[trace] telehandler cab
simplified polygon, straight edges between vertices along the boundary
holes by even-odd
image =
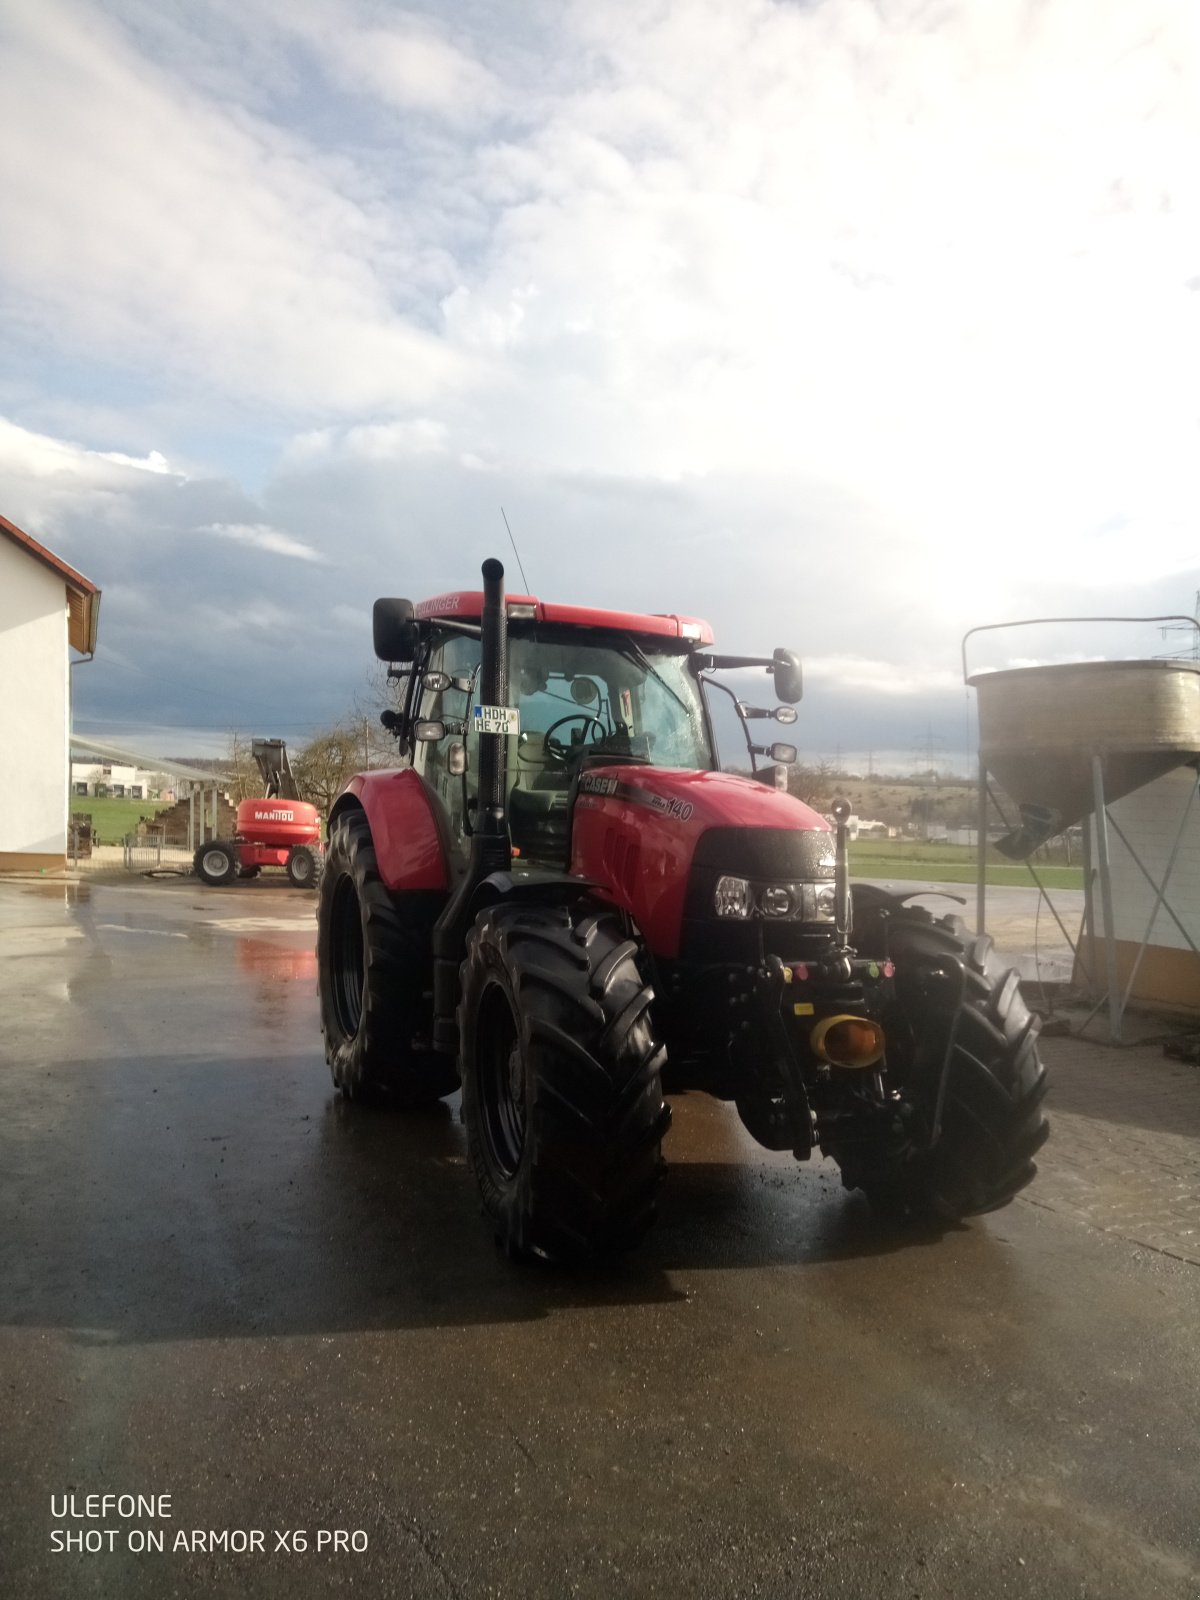
[[[700,1089],[732,1103],[756,1140],[804,1159],[819,1147],[880,1212],[954,1219],[1004,1206],[1036,1173],[1033,1157],[1047,1135],[1035,1019],[987,940],[874,887],[849,884],[844,804],[835,829],[806,805],[761,780],[719,770],[707,697],[730,693],[741,717],[751,761],[791,762],[794,746],[754,742],[753,722],[794,722],[802,688],[799,660],[787,650],[752,659],[714,654],[708,624],[678,615],[632,615],[504,596],[502,564],[485,561],[481,590],[375,603],[374,648],[402,688],[403,709],[382,715],[399,742],[400,768],[355,776],[333,807],[318,917],[319,990],[326,1056],[344,1096],[413,1108],[461,1089],[470,1161],[499,1240],[511,1254],[566,1260],[637,1243],[654,1218],[671,1092]],[[781,707],[743,705],[713,674],[765,668]]]

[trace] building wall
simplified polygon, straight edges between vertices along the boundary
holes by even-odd
[[[69,755],[69,695],[66,591],[64,581],[5,539],[0,539],[0,747],[6,754],[0,765],[0,871],[63,867],[66,852]]]
[[[1110,806],[1109,811],[1157,886],[1161,882],[1177,838],[1180,842],[1163,903],[1155,916],[1147,947],[1141,957],[1130,998],[1200,1011],[1200,956],[1189,947],[1188,938],[1200,948],[1200,795],[1191,799],[1198,783],[1196,770],[1186,767],[1176,769]],[[1154,910],[1155,892],[1114,827],[1109,827],[1109,847],[1118,966],[1123,993]],[[1105,969],[1102,943],[1092,958],[1101,974]]]
[[[160,771],[115,763],[72,761],[71,768],[72,809],[81,809],[75,802],[96,795],[99,785],[111,796],[119,786],[126,798],[159,798],[165,790],[171,790],[170,780]],[[85,793],[79,794],[79,785],[84,785]],[[137,796],[131,793],[135,788],[141,791]]]

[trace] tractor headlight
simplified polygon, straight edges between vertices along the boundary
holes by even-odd
[[[805,898],[804,921],[832,923],[836,921],[836,892],[833,884],[805,884]]]
[[[718,878],[714,893],[714,907],[718,917],[747,918],[753,913],[753,899],[749,882],[743,878],[725,875]]]
[[[796,907],[796,898],[791,885],[772,885],[765,886],[759,897],[759,906],[764,916],[770,918],[783,918],[792,915]]]
[[[745,920],[753,918],[772,921],[786,920],[805,923],[834,923],[836,919],[834,885],[822,882],[754,882],[734,875],[723,875],[717,878],[713,896],[714,909],[718,917]]]

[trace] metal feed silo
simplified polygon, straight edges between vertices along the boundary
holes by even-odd
[[[1193,782],[1171,851],[1159,861],[1157,883],[1139,855],[1138,842],[1121,833],[1107,808],[1182,766],[1200,766],[1200,660],[1101,660],[1020,667],[966,674],[966,642],[982,627],[964,637],[964,677],[977,693],[980,773],[980,828],[978,844],[978,926],[985,926],[985,823],[991,777],[1013,801],[1018,814],[996,848],[1014,860],[1027,860],[1039,846],[1082,821],[1085,825],[1085,932],[1093,952],[1103,940],[1111,1035],[1119,1038],[1120,1017],[1160,910],[1168,914],[1200,961],[1194,940],[1166,898],[1168,886],[1198,788]],[[1132,961],[1118,955],[1109,844],[1109,826],[1116,828],[1120,844],[1155,892],[1151,916]],[[996,628],[1026,626],[1033,622],[1092,622],[1187,623],[1200,632],[1192,618],[1067,619],[1053,618],[992,625]],[[1118,965],[1131,968],[1123,997],[1119,992]]]

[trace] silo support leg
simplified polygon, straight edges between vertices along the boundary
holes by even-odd
[[[1115,925],[1112,890],[1102,758],[1097,754],[1092,757],[1094,838],[1096,865],[1099,877],[1104,938],[1105,942],[1107,991],[1110,1039],[1115,1043],[1120,1042],[1121,1004],[1118,975]]]

